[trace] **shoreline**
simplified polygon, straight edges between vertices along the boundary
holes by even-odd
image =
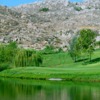
[[[79,70],[72,70],[70,69],[69,71],[69,68],[45,68],[39,67],[41,68],[37,67],[39,68],[34,67],[36,68],[32,67],[27,67],[23,68],[17,68],[5,70],[1,72],[0,73],[0,77],[3,78],[10,78],[25,79],[29,80],[30,79],[37,80],[41,80],[56,81],[70,81],[85,82],[100,82],[100,70],[99,70],[100,68],[98,67],[96,68],[98,68],[95,72],[95,70],[90,71],[92,70],[87,70],[91,72],[88,72],[86,71],[87,69],[81,71]],[[91,66],[90,69],[92,69]]]

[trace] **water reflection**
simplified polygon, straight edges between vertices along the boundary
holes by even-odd
[[[100,100],[100,83],[81,83],[65,82],[64,81],[62,82],[43,81],[29,80],[23,80],[7,79],[0,79],[0,99],[3,100]]]

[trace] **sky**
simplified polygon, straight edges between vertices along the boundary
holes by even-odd
[[[40,1],[38,0],[0,0],[0,5],[9,6],[9,7],[13,6],[17,6],[23,4],[31,3],[36,1]],[[69,0],[72,2],[81,2],[83,0]]]

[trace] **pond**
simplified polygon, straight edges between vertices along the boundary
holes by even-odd
[[[32,80],[18,79],[14,79],[0,78],[0,100],[100,100],[100,83],[91,83],[75,82],[59,81],[48,81],[40,80],[42,81],[36,80]]]

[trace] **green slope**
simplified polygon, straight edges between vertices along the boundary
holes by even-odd
[[[93,58],[93,62],[85,64],[83,63],[85,62],[80,62],[74,63],[71,59],[68,53],[64,53],[52,54],[46,55],[42,58],[44,58],[43,66],[41,67],[19,67],[11,69],[3,70],[5,71],[0,72],[0,76],[2,77],[6,77],[21,78],[27,78],[31,79],[29,78],[36,79],[42,79],[47,80],[51,78],[61,78],[65,80],[80,81],[100,81],[100,58],[99,60],[100,55],[100,51],[98,49],[95,53],[94,51]]]

